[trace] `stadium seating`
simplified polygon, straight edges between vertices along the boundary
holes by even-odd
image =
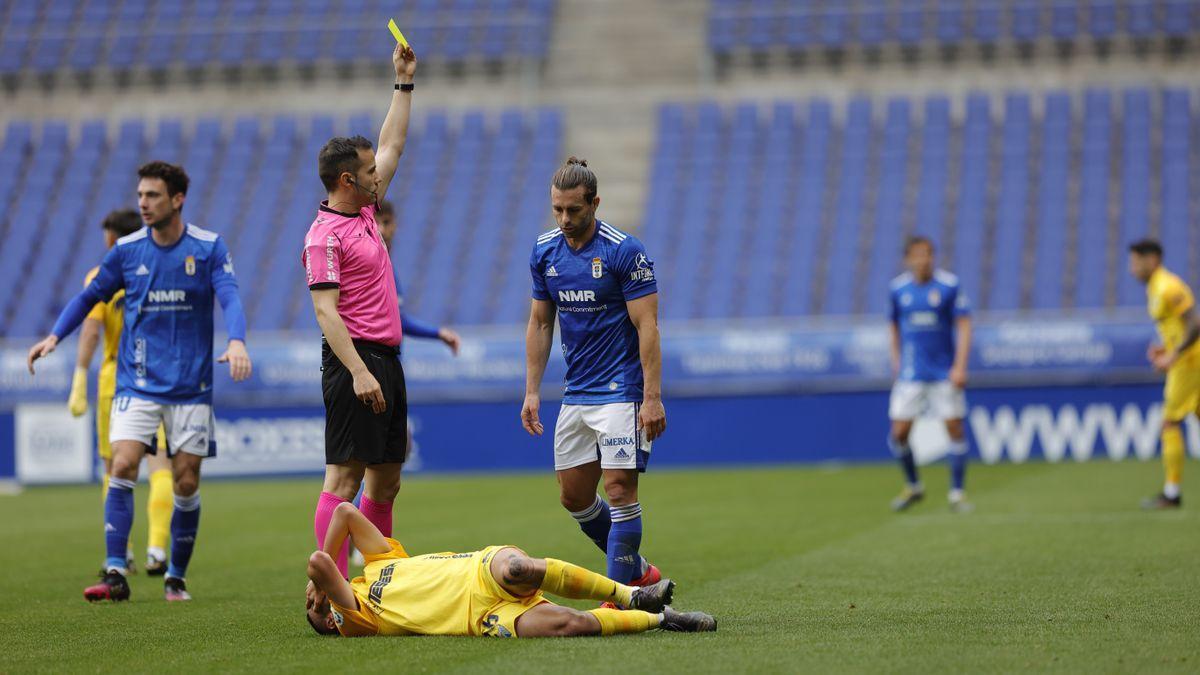
[[[1002,42],[1027,43],[1046,38],[1068,43],[1085,37],[1095,40],[1108,40],[1121,35],[1137,39],[1154,37],[1187,38],[1200,29],[1200,7],[1188,0],[712,0],[708,26],[709,44],[718,56],[742,52],[750,53],[781,49],[797,52],[815,48],[832,49],[894,45],[911,47],[926,43],[952,47],[968,43],[990,46]]]
[[[33,283],[15,286],[0,299],[0,336],[25,338],[45,333],[68,298],[81,287],[83,275],[105,255],[99,224],[109,209],[134,206],[135,167],[151,158],[183,163],[193,180],[184,212],[185,220],[222,233],[233,252],[251,330],[316,330],[303,280],[301,265],[302,238],[323,195],[314,164],[319,147],[335,133],[377,133],[379,119],[361,112],[342,119],[282,115],[271,118],[200,119],[186,129],[179,120],[163,119],[151,130],[140,120],[126,120],[110,136],[103,121],[84,122],[76,131],[61,122],[44,122],[36,129],[26,122],[9,123],[0,146],[0,198],[17,205],[8,216],[0,216],[0,254],[14,262],[13,278],[29,278]],[[424,317],[461,324],[518,322],[528,315],[528,255],[536,235],[549,227],[546,185],[560,158],[562,112],[552,109],[525,111],[511,109],[494,113],[472,112],[453,116],[435,111],[418,117],[389,196],[396,204],[400,222],[393,256],[408,286],[407,307]]]
[[[1191,147],[1193,93],[1183,90],[1132,89],[991,96],[974,92],[955,102],[944,96],[878,101],[855,97],[839,108],[821,99],[760,105],[746,102],[723,108],[711,102],[661,107],[643,236],[651,253],[658,252],[664,314],[671,319],[878,313],[885,310],[888,280],[899,272],[902,237],[917,231],[932,236],[939,245],[941,265],[957,272],[977,307],[990,310],[1089,309],[1144,304],[1144,290],[1126,272],[1124,245],[1147,234],[1161,237],[1167,250],[1166,263],[1194,283],[1200,279],[1200,236],[1193,232],[1189,186],[1200,167]]]
[[[38,0],[12,0],[0,3],[0,77],[20,72],[47,73],[105,68],[116,71],[161,70],[175,66],[198,68],[216,64],[233,67],[282,64],[311,65],[321,62],[344,63],[376,59],[395,45],[383,22],[390,15],[397,19],[421,57],[452,63],[480,60],[543,59],[547,53],[555,0],[407,0],[385,3],[372,0],[93,0],[49,3]]]

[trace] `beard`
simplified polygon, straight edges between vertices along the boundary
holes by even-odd
[[[149,228],[160,231],[168,226],[179,212],[173,209],[166,216],[159,220],[148,223]]]

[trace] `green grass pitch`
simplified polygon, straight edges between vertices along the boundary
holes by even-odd
[[[131,603],[87,605],[80,589],[93,579],[102,555],[99,490],[94,487],[29,489],[17,497],[0,497],[0,599],[0,671],[209,672],[245,671],[590,672],[1011,672],[1026,670],[1077,672],[1200,671],[1200,516],[1192,504],[1179,513],[1142,513],[1136,503],[1160,481],[1157,463],[1097,463],[974,467],[970,477],[974,514],[948,514],[942,496],[947,474],[940,467],[925,471],[932,498],[906,514],[892,515],[886,508],[900,481],[893,466],[650,472],[642,484],[647,529],[642,550],[678,583],[676,607],[705,609],[719,618],[719,633],[703,635],[664,634],[560,640],[429,638],[340,640],[313,635],[302,616],[305,557],[312,550],[311,515],[319,480],[206,482],[201,533],[188,581],[194,602],[167,606],[158,580],[133,576]],[[411,552],[476,549],[488,544],[513,543],[536,555],[555,555],[603,571],[603,559],[558,505],[554,478],[549,474],[408,478],[396,507],[396,533]],[[139,486],[135,546],[144,548],[144,487]]]

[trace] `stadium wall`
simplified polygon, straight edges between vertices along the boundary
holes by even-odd
[[[886,326],[875,320],[741,323],[735,329],[716,324],[664,325],[664,376],[670,430],[653,452],[654,467],[886,460],[887,401],[890,384]],[[1157,450],[1161,382],[1144,364],[1144,350],[1153,333],[1139,313],[1087,317],[991,316],[979,320],[971,360],[968,424],[974,454],[984,461],[1152,458]],[[406,346],[405,365],[411,398],[410,416],[416,447],[409,470],[431,472],[538,470],[550,467],[551,434],[534,440],[517,422],[524,377],[523,341],[517,328],[469,334],[461,356],[453,359],[440,344],[414,342]],[[319,395],[319,348],[311,338],[261,336],[254,339],[255,377],[235,386],[222,371],[216,381],[219,458],[205,467],[211,476],[308,474],[323,470],[323,412]],[[37,379],[24,374],[24,350],[16,345],[0,350],[0,473],[28,483],[87,481],[96,476],[91,419],[72,419],[64,406],[74,350],[66,344],[41,366]],[[553,429],[564,365],[556,355],[547,371],[542,417],[547,429]],[[922,420],[914,444],[922,461],[936,461],[946,440],[940,425]],[[1200,425],[1188,422],[1189,447],[1200,450]]]

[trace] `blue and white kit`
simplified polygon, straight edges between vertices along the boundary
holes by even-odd
[[[539,236],[531,255],[532,298],[551,302],[557,307],[563,352],[567,367],[565,393],[555,432],[555,468],[560,470],[600,460],[602,467],[645,470],[651,445],[637,428],[638,409],[643,399],[643,379],[638,333],[629,316],[626,302],[658,292],[653,264],[640,240],[598,220],[593,238],[577,252],[570,247],[557,227]]]
[[[180,240],[167,247],[158,245],[147,227],[120,239],[104,259],[93,281],[65,307],[51,333],[61,339],[75,330],[95,303],[109,300],[118,290],[125,288],[124,325],[118,354],[117,385],[113,408],[110,441],[138,440],[154,448],[153,438],[160,421],[165,424],[169,449],[204,456],[216,455],[212,412],[213,344],[213,321],[214,301],[221,303],[229,339],[245,340],[246,325],[231,256],[220,235],[189,224]]]
[[[900,371],[891,393],[889,405],[889,417],[894,420],[911,420],[926,414],[939,419],[960,419],[965,416],[966,403],[963,391],[948,380],[955,353],[955,320],[970,314],[970,305],[966,293],[960,289],[958,277],[948,272],[938,269],[927,283],[918,283],[911,273],[902,274],[891,282],[889,318],[898,327],[900,338]]]

